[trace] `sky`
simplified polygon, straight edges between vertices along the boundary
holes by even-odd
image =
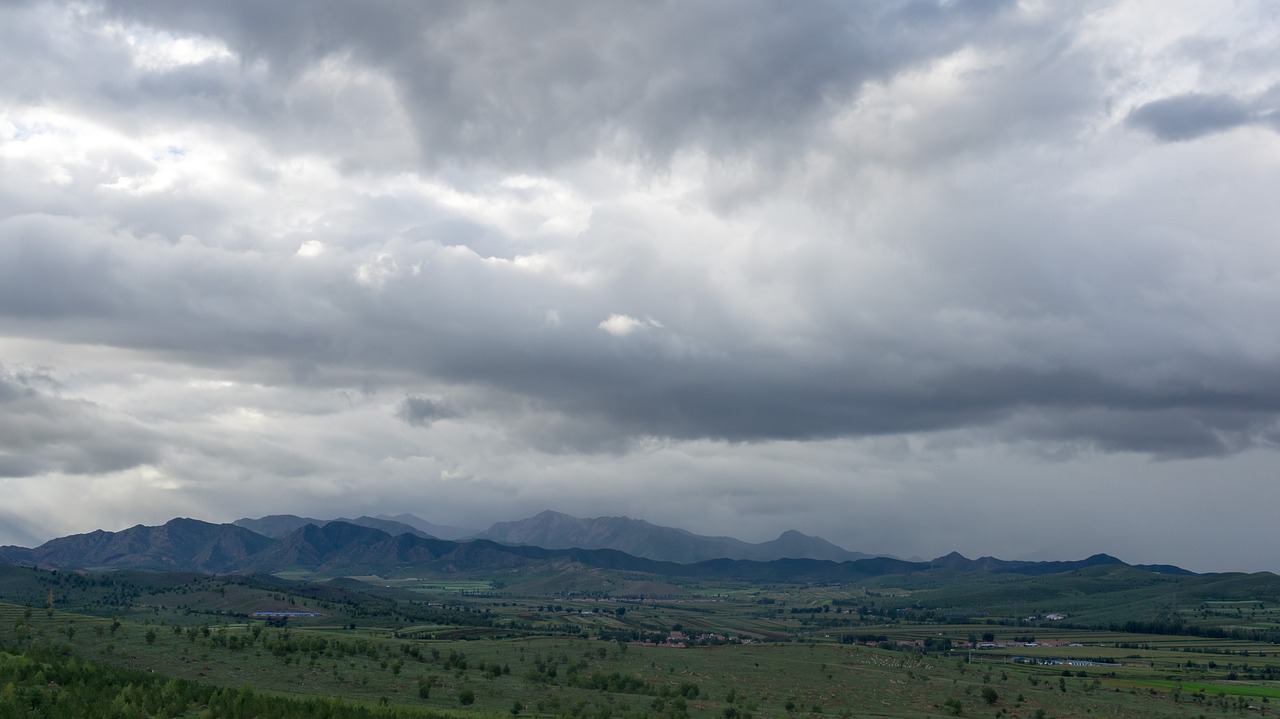
[[[1132,563],[1171,563],[1201,571],[1280,571],[1280,211],[1280,6],[1270,2],[988,1],[578,3],[102,0],[70,3],[11,0],[0,9],[0,543],[33,546],[56,536],[188,516],[218,522],[282,512],[322,518],[411,512],[432,522],[477,529],[551,509],[583,517],[622,516],[758,542],[793,528],[859,551],[931,558],[953,551],[1013,559],[1077,559],[1102,551]]]

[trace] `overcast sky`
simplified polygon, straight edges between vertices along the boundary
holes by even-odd
[[[479,528],[549,508],[580,516],[622,515],[757,542],[794,528],[863,552],[1073,560],[1096,552],[1205,570],[1280,571],[1280,6],[1266,2],[577,2],[555,3],[122,0],[0,3],[0,542],[30,546],[63,534],[191,516],[217,522],[281,512],[323,517],[410,512],[437,523]]]

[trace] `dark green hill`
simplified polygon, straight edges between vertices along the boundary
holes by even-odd
[[[31,550],[25,550],[15,558],[25,562],[58,567],[143,569],[169,571],[193,571],[209,573],[239,572],[247,560],[272,545],[272,540],[249,530],[227,524],[212,524],[193,519],[177,518],[157,527],[137,526],[118,532],[99,531],[55,539]]]
[[[994,557],[986,556],[973,560],[967,559],[956,551],[928,562],[931,569],[948,569],[967,572],[1010,573],[1029,575],[1052,574],[1103,565],[1126,566],[1121,560],[1106,554],[1095,554],[1083,560],[1071,561],[1036,561],[1002,560]],[[1186,570],[1165,565],[1152,565],[1165,569],[1165,573],[1192,574]]]
[[[1008,573],[960,573],[939,569],[914,577],[903,585],[913,590],[909,597],[885,602],[892,607],[930,612],[935,616],[988,616],[1016,620],[1054,613],[1064,615],[1063,624],[1099,628],[1120,627],[1130,622],[1135,631],[1175,631],[1184,626],[1244,628],[1248,623],[1248,614],[1215,616],[1206,608],[1219,603],[1255,602],[1275,605],[1280,598],[1280,577],[1270,573],[1193,575],[1157,573],[1121,564],[1105,563],[1064,572],[1023,575]]]

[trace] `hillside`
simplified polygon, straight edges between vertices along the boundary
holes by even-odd
[[[138,569],[219,573],[242,571],[247,560],[271,546],[271,539],[243,528],[225,524],[216,525],[192,519],[176,518],[157,528],[140,525],[118,532],[97,531],[52,540],[34,549],[7,547],[0,549],[17,561],[54,567],[83,568]]]

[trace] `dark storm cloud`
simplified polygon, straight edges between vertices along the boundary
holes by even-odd
[[[164,98],[166,107],[216,108],[269,133],[284,146],[310,142],[338,154],[374,113],[350,114],[348,104],[285,99],[279,89],[292,85],[327,58],[349,70],[373,69],[393,79],[396,98],[408,113],[423,161],[430,165],[455,159],[517,167],[546,166],[591,155],[610,146],[662,163],[680,148],[695,147],[720,154],[758,154],[779,163],[803,140],[812,123],[858,91],[862,84],[962,47],[977,28],[996,34],[1009,30],[998,21],[1013,3],[680,3],[551,4],[443,3],[420,5],[397,3],[177,3],[122,0],[106,4],[109,16],[177,32],[213,36],[225,42],[247,68],[262,62],[265,76],[237,86],[228,82],[226,67],[186,69],[143,81],[117,99],[128,105]]]
[[[559,438],[580,449],[601,449],[599,434],[611,425],[620,436],[659,436],[683,439],[714,438],[738,442],[776,439],[799,440],[939,431],[999,425],[1012,441],[1024,438],[1073,443],[1100,451],[1138,452],[1164,458],[1224,455],[1251,447],[1275,447],[1280,409],[1280,372],[1246,390],[1219,392],[1197,387],[1194,377],[1162,387],[1143,387],[1080,371],[1037,372],[1018,367],[981,370],[954,369],[906,376],[870,362],[846,365],[766,367],[740,362],[733,364],[672,364],[589,383],[550,375],[522,376],[510,389],[529,393],[531,387],[578,422],[559,428]],[[1034,410],[1037,421],[1026,422],[1026,411]]]
[[[822,357],[803,357],[752,346],[746,326],[721,334],[718,353],[671,351],[678,334],[697,335],[706,323],[732,325],[732,314],[711,295],[700,297],[707,314],[612,337],[572,310],[558,329],[537,328],[527,309],[507,297],[535,297],[554,305],[601,306],[609,301],[598,289],[569,291],[527,274],[495,275],[483,260],[426,242],[394,247],[399,263],[421,265],[420,273],[393,273],[377,290],[359,287],[346,263],[241,255],[189,244],[139,243],[126,235],[59,219],[29,216],[0,223],[6,238],[0,311],[27,334],[155,349],[213,366],[257,357],[300,369],[286,381],[318,387],[362,372],[374,389],[413,375],[481,387],[532,400],[559,419],[516,430],[537,446],[554,451],[624,451],[627,438],[723,439],[737,442],[795,440],[935,431],[1006,424],[1030,408],[1055,427],[1029,427],[1029,435],[1055,441],[1086,442],[1099,449],[1169,456],[1218,455],[1267,444],[1266,428],[1280,412],[1280,373],[1227,358],[1202,358],[1157,381],[1124,375],[1103,356],[1045,370],[989,359],[974,368],[940,361],[952,350],[945,339],[912,347],[897,339],[833,334]],[[410,424],[428,425],[454,411],[438,401],[411,396],[400,403],[396,415]],[[1161,363],[1166,352],[1143,339],[1115,337],[1143,353],[1140,362]],[[1176,349],[1186,341],[1167,334],[1158,341]],[[924,334],[950,332],[946,326],[920,325]],[[1081,412],[1094,412],[1102,421],[1080,421]],[[654,293],[637,287],[634,299]]]
[[[1164,142],[1185,141],[1255,123],[1259,119],[1246,104],[1229,95],[1192,93],[1153,101],[1140,106],[1131,111],[1127,119],[1129,125],[1148,132]]]
[[[1140,411],[1109,406],[1095,406],[1050,413],[1039,410],[1017,414],[1006,421],[1002,430],[1012,441],[1034,441],[1040,443],[1042,456],[1059,461],[1075,459],[1081,455],[1097,452],[1134,452],[1165,460],[1207,457],[1221,457],[1251,448],[1273,449],[1280,445],[1280,425],[1275,412],[1222,409],[1194,409],[1179,407],[1160,410]]]

